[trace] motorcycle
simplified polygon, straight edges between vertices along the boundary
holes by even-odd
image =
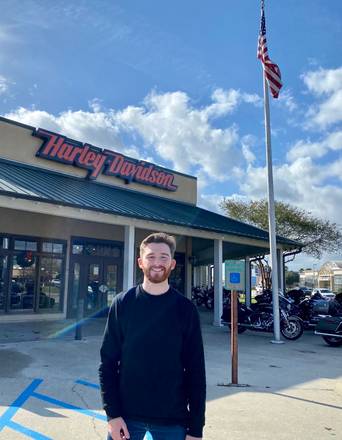
[[[342,346],[342,315],[340,316],[326,316],[321,318],[318,323],[315,330],[315,334],[322,336],[325,342],[329,345],[335,347]]]
[[[192,301],[194,301],[197,306],[201,306],[201,305],[205,304],[206,300],[205,288],[203,287],[197,286],[192,288]]]
[[[342,315],[342,294],[336,295],[335,299],[331,300],[326,299],[321,295],[317,293],[310,297],[307,297],[304,292],[299,289],[288,291],[287,295],[293,302],[294,306],[293,307],[296,311],[295,313],[301,318],[304,324],[305,328],[315,327],[323,315],[324,316],[336,316],[340,314]]]
[[[248,307],[244,304],[241,304],[238,298],[238,333],[242,333],[248,329],[258,331],[269,332],[273,332],[273,311],[272,304],[261,302],[252,307]],[[304,328],[301,319],[297,316],[289,314],[288,303],[285,297],[280,300],[280,330],[282,335],[289,340],[296,340],[303,334]],[[231,309],[230,304],[227,304],[223,309],[223,313],[221,318],[223,324],[230,325]]]

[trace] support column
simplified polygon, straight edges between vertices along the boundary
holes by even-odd
[[[221,326],[221,318],[223,310],[223,294],[222,271],[223,258],[222,251],[222,240],[214,240],[214,319],[213,326]]]
[[[185,264],[185,296],[190,299],[191,299],[192,283],[192,265],[189,259],[192,255],[192,237],[186,237],[186,243]]]
[[[212,265],[209,265],[208,268],[209,272],[208,273],[208,286],[209,288],[212,287],[212,281],[213,283],[212,276]]]
[[[124,263],[123,286],[123,290],[128,290],[133,286],[134,278],[135,260],[134,262],[135,244],[135,227],[131,225],[125,226],[124,235]]]
[[[245,302],[248,307],[250,307],[251,303],[251,266],[250,259],[249,257],[245,257]]]
[[[278,268],[278,272],[279,288],[283,294],[284,292],[285,294],[285,287],[284,268],[285,270],[284,265],[283,253],[282,249],[277,249]]]

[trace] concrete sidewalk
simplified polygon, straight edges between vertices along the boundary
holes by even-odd
[[[217,384],[230,381],[230,342],[228,329],[212,327],[212,314],[202,309],[201,314],[206,360],[208,390],[206,421],[204,440],[225,440],[298,439],[303,440],[342,439],[342,348],[328,347],[321,338],[307,331],[298,341],[277,345],[270,344],[271,334],[247,332],[239,336],[239,382],[249,387],[222,387]],[[97,370],[99,359],[99,348],[105,320],[98,320],[86,326],[84,341],[73,340],[73,330],[66,334],[61,331],[63,326],[70,325],[69,321],[55,323],[14,326],[14,324],[0,325],[0,430],[0,439],[14,440],[28,438],[61,440],[70,439],[106,439],[106,428],[97,387]],[[22,334],[25,341],[19,342]],[[12,412],[6,411],[9,406]]]

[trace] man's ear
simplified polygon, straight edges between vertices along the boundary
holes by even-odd
[[[172,259],[171,264],[171,270],[175,270],[174,269],[176,265],[176,260],[174,259]]]
[[[137,260],[139,268],[142,269],[142,258],[140,257],[139,256]]]

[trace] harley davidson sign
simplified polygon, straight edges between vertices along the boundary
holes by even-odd
[[[111,150],[101,149],[88,144],[83,144],[67,138],[67,137],[48,131],[41,129],[37,129],[31,134],[45,140],[35,155],[38,157],[86,169],[88,170],[87,178],[94,180],[101,174],[117,177],[123,179],[128,183],[133,181],[143,184],[158,187],[170,191],[177,191],[177,186],[173,184],[174,178],[174,174],[166,172],[152,164],[130,158]]]

